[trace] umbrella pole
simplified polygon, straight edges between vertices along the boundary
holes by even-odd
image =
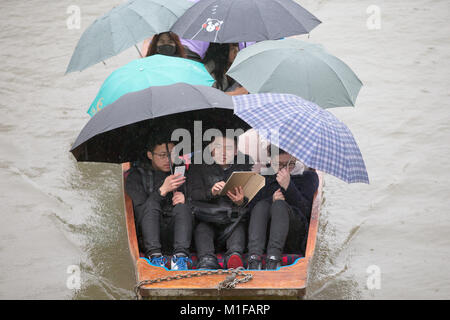
[[[172,167],[173,163],[172,165],[171,155],[169,151],[168,145],[166,142],[165,146],[166,144],[166,150],[168,155],[169,163],[171,174],[172,176],[173,174],[173,169]]]
[[[166,145],[166,150],[168,154],[169,163],[171,175],[175,174],[173,172],[172,164],[171,155],[169,151],[168,144],[167,142]],[[174,191],[173,189],[173,192],[177,192],[178,190],[179,189],[175,189]]]
[[[143,58],[142,54],[136,44],[135,43],[135,47],[139,54],[141,58]]]

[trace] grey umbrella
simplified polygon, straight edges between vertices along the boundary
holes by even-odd
[[[322,22],[294,1],[290,0],[200,0],[186,11],[173,26],[171,30],[183,38],[210,42],[229,43],[251,41],[274,40],[290,36],[309,33],[314,28]]]
[[[192,85],[184,83],[178,83],[167,86],[153,86],[143,90],[130,93],[124,95],[114,102],[94,115],[84,127],[70,150],[78,161],[120,163],[137,160],[142,156],[150,135],[158,133],[166,134],[177,128],[184,128],[193,133],[193,120],[203,120],[203,129],[216,128],[220,129],[231,128],[249,129],[248,125],[233,114],[233,103],[231,97],[219,90],[208,86]]]
[[[131,0],[114,8],[104,15],[94,21],[83,33],[76,47],[66,71],[66,74],[74,71],[80,71],[88,67],[118,54],[155,34],[169,31],[174,22],[194,3],[188,0]]]
[[[350,67],[341,60],[329,53],[320,44],[314,44],[293,38],[274,41],[262,41],[239,52],[236,58],[227,73],[231,77],[252,93],[262,93],[266,92],[295,94],[324,108],[354,106],[359,92],[363,84]]]

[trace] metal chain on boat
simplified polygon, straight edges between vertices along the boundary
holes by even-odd
[[[223,289],[233,289],[237,284],[241,283],[245,283],[252,279],[253,275],[250,273],[244,273],[243,270],[246,270],[242,267],[240,267],[235,269],[231,268],[230,269],[206,270],[186,273],[182,274],[178,274],[171,276],[162,277],[151,279],[141,281],[136,285],[134,290],[137,298],[139,299],[140,295],[140,288],[143,286],[161,282],[166,281],[170,281],[208,275],[218,275],[227,274],[226,279],[217,284],[217,288],[219,291]],[[242,278],[238,278],[239,275]]]

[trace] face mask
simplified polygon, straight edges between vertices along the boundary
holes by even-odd
[[[157,53],[164,55],[172,56],[174,55],[176,51],[176,47],[171,45],[160,45],[162,46],[157,46]]]

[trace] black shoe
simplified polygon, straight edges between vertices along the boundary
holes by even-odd
[[[220,265],[219,265],[216,257],[209,256],[205,256],[201,258],[200,258],[198,263],[197,265],[197,269],[219,269],[221,268]]]
[[[251,255],[248,260],[248,269],[251,270],[262,270],[262,263],[261,256],[255,255]]]
[[[281,259],[275,256],[271,256],[267,258],[266,263],[266,270],[275,270],[281,267]]]

